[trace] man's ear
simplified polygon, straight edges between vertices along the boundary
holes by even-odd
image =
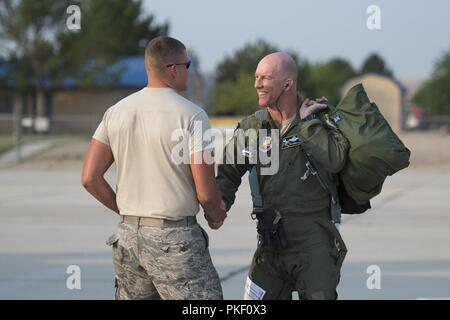
[[[287,79],[285,82],[284,86],[284,90],[286,91],[290,89],[291,88],[293,83],[292,79]]]
[[[171,79],[175,78],[175,75],[177,71],[176,72],[176,67],[174,64],[173,66],[167,67],[165,71],[167,76]]]

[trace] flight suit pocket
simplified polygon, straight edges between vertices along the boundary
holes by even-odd
[[[251,264],[249,273],[252,277],[249,277],[253,279],[258,276],[255,274],[261,271],[266,274],[270,275],[272,277],[278,277],[278,273],[276,269],[272,264],[273,258],[273,253],[268,252],[261,248],[257,248],[253,258],[252,264]]]
[[[316,218],[316,223],[323,228],[328,235],[329,239],[331,245],[330,254],[333,258],[335,262],[337,270],[340,274],[340,270],[345,259],[347,253],[347,249],[345,244],[339,232],[333,222],[325,218]]]

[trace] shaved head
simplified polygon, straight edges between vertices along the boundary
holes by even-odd
[[[292,57],[288,54],[284,52],[276,52],[266,56],[262,59],[258,65],[264,66],[264,67],[272,70],[272,75],[275,76],[285,78],[290,78],[296,83],[297,78],[298,74],[298,68],[296,63]]]
[[[264,57],[259,63],[255,72],[255,86],[258,96],[258,102],[260,107],[267,106],[270,108],[279,104],[286,103],[293,106],[294,110],[296,108],[297,98],[297,84],[298,68],[296,63],[290,55],[284,52],[275,52]]]

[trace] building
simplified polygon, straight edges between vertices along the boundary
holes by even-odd
[[[90,134],[94,131],[101,119],[106,109],[128,95],[141,89],[147,85],[147,77],[144,64],[144,58],[140,56],[123,58],[110,67],[105,74],[111,74],[111,79],[99,76],[95,81],[95,85],[89,87],[77,85],[74,79],[65,79],[60,85],[48,86],[40,92],[31,92],[26,95],[20,94],[11,86],[0,91],[0,133],[12,133],[14,119],[13,114],[15,108],[22,108],[22,125],[25,129],[33,132],[52,133],[86,133]],[[183,95],[201,106],[204,101],[204,80],[197,67],[197,63],[194,59],[189,74],[190,78],[188,90]]]
[[[362,83],[367,93],[370,100],[375,103],[394,131],[397,132],[401,131],[405,126],[406,117],[408,112],[408,102],[406,96],[406,88],[399,81],[379,74],[369,73],[349,79],[343,86],[341,90],[341,94],[342,98],[355,84]]]

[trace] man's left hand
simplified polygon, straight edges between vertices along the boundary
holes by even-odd
[[[300,113],[300,118],[303,119],[310,115],[311,114],[320,112],[327,108],[326,102],[326,98],[323,97],[319,99],[321,100],[315,100],[305,99],[300,108],[299,115]]]

